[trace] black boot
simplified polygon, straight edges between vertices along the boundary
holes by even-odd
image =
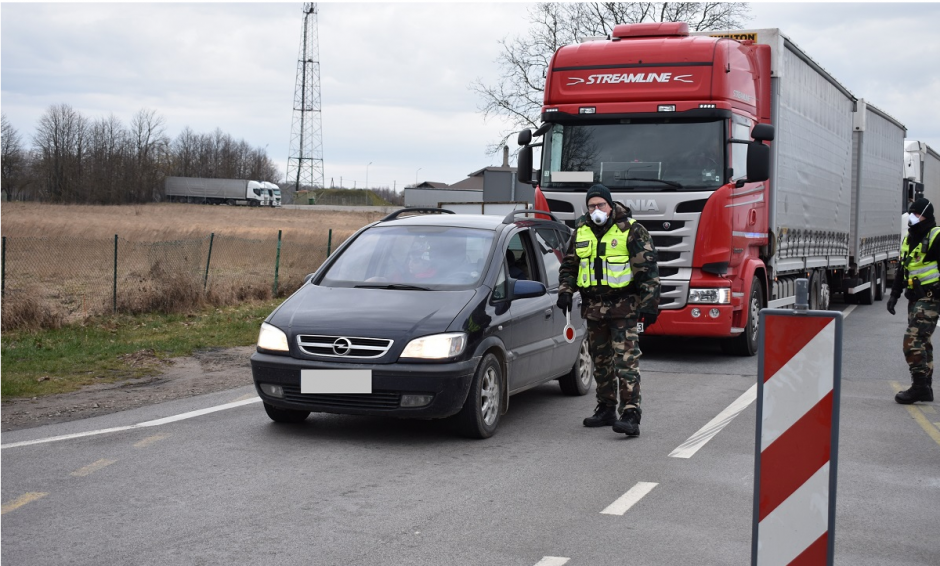
[[[899,392],[895,397],[896,402],[900,404],[911,404],[919,401],[928,402],[932,402],[934,398],[932,390],[932,376],[912,376],[912,385],[909,389]]]
[[[616,407],[598,404],[593,415],[590,417],[584,419],[583,424],[587,427],[594,427],[611,426],[616,422],[617,418]]]
[[[634,437],[640,435],[639,426],[641,417],[635,409],[629,409],[624,411],[624,412],[619,420],[612,424],[612,428],[614,432],[626,434],[628,436]]]

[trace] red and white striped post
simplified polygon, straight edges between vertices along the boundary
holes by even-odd
[[[807,311],[803,302],[794,310],[763,309],[760,313],[760,333],[754,505],[752,540],[752,566],[831,565],[833,560],[840,382],[841,377],[842,313],[832,311]]]

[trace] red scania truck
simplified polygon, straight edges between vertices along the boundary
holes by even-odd
[[[898,231],[905,126],[854,95],[776,29],[690,34],[685,23],[619,24],[608,38],[563,47],[556,52],[547,71],[541,128],[520,132],[519,181],[536,183],[556,217],[572,225],[585,209],[584,194],[593,183],[604,183],[650,232],[658,249],[661,286],[660,317],[647,334],[721,338],[725,352],[751,356],[757,351],[759,310],[764,307],[782,308],[795,303],[795,280],[809,278],[811,309],[826,309],[831,292],[841,294],[846,302],[870,303],[884,294],[886,266],[898,253],[900,238]],[[531,179],[533,147],[541,146],[541,165]]]

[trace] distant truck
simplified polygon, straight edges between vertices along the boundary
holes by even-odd
[[[908,199],[915,199],[922,195],[932,202],[940,203],[940,154],[925,143],[919,141],[907,140],[904,145],[905,155],[904,172],[906,204]]]
[[[840,293],[846,302],[869,303],[884,296],[886,267],[901,245],[898,230],[905,127],[848,90],[777,29],[690,33],[685,23],[618,24],[609,38],[559,48],[547,71],[541,126],[534,132],[523,130],[519,136],[518,181],[531,182],[533,137],[542,135],[536,182],[554,216],[572,225],[585,210],[585,193],[593,183],[604,183],[650,233],[657,248],[661,288],[660,315],[647,334],[720,338],[723,351],[750,356],[757,352],[759,312],[764,307],[780,308],[795,305],[795,281],[808,278],[810,309],[827,309],[831,292]]]
[[[218,179],[187,177],[165,177],[165,195],[168,202],[208,204],[218,204],[260,206],[268,203],[267,192],[262,182],[249,180],[229,179]]]
[[[272,207],[280,207],[282,203],[281,200],[281,192],[280,188],[277,184],[269,182],[262,182],[262,183],[267,191],[268,199],[269,199],[267,204]]]

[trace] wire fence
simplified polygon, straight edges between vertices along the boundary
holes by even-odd
[[[213,234],[200,239],[153,242],[132,242],[115,235],[112,240],[91,240],[72,238],[2,238],[2,272],[3,328],[55,326],[90,316],[109,313],[180,312],[206,303],[215,305],[234,304],[247,300],[286,296],[301,286],[305,275],[316,270],[337,245],[330,229],[327,242],[295,241],[282,238],[280,230],[273,238],[259,240]]]

